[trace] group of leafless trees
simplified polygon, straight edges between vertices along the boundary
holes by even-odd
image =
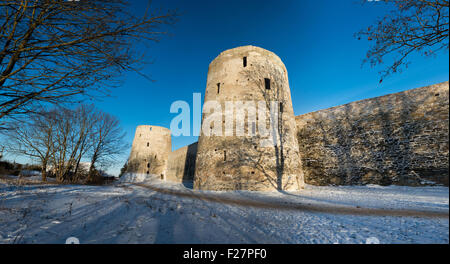
[[[60,183],[94,183],[101,179],[99,168],[104,168],[111,164],[120,153],[127,147],[123,140],[124,134],[119,124],[118,119],[89,105],[81,105],[75,109],[57,108],[48,111],[44,110],[31,115],[27,122],[18,122],[10,128],[8,135],[7,150],[19,155],[27,156],[38,161],[41,166],[42,180],[46,181],[49,172]],[[89,163],[88,167],[81,165]]]
[[[98,173],[98,167],[104,167],[113,160],[115,156],[123,150],[122,133],[117,119],[90,106],[82,105],[74,109],[69,105],[76,105],[89,99],[96,99],[110,94],[110,88],[117,86],[124,72],[134,71],[149,79],[140,67],[146,63],[145,54],[149,53],[147,44],[158,41],[165,32],[162,26],[174,23],[177,16],[176,11],[156,9],[149,4],[134,10],[129,0],[91,0],[87,1],[47,0],[1,0],[0,5],[0,133],[4,136],[0,145],[7,145],[8,151],[38,160],[42,167],[42,177],[45,182],[48,172],[55,176],[58,182],[92,182]],[[87,169],[82,166],[83,161],[91,165]]]
[[[147,44],[156,41],[166,32],[160,28],[164,25],[173,23],[176,16],[175,12],[152,8],[149,1],[148,5],[136,10],[132,9],[129,0],[100,0],[78,1],[56,0],[1,0],[0,5],[0,129],[4,128],[6,119],[15,119],[35,112],[42,107],[50,104],[59,105],[66,103],[78,103],[89,98],[109,95],[109,88],[118,85],[119,78],[124,72],[134,71],[148,78],[139,67],[145,63],[145,54],[148,53]]]

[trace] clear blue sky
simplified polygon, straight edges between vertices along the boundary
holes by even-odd
[[[191,104],[193,92],[204,93],[209,63],[222,51],[239,46],[254,45],[267,49],[277,54],[283,61],[287,67],[295,115],[302,114],[354,101],[441,82],[449,79],[449,59],[448,52],[443,52],[434,58],[415,55],[411,58],[412,63],[405,72],[392,76],[379,85],[379,68],[372,69],[368,64],[361,69],[361,62],[369,45],[367,41],[354,39],[353,33],[365,28],[387,12],[384,3],[370,2],[364,5],[358,0],[229,0],[225,1],[189,0],[153,0],[153,6],[173,9],[177,8],[181,14],[177,23],[172,27],[168,27],[170,35],[163,37],[160,43],[151,44],[145,52],[154,63],[143,68],[143,72],[150,75],[156,82],[150,82],[135,73],[128,73],[122,86],[112,91],[113,97],[105,99],[97,104],[99,108],[116,116],[120,119],[127,134],[126,140],[131,144],[136,126],[145,124],[169,127],[171,119],[177,115],[169,113],[170,105],[177,100],[185,100]],[[197,137],[172,137],[172,150],[197,141]],[[137,13],[146,5],[146,1],[132,1]],[[127,159],[128,151],[112,171],[116,173]]]

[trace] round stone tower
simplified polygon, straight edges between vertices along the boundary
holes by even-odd
[[[199,138],[194,183],[195,189],[218,190],[297,190],[304,186],[303,174],[301,168],[298,145],[296,138],[296,128],[286,68],[280,58],[270,51],[255,46],[244,46],[224,51],[210,63],[208,73],[202,120],[202,130]]]
[[[162,127],[146,125],[141,125],[137,127],[131,150],[130,156],[128,160],[127,172],[132,173],[146,174],[150,176],[156,176],[161,179],[165,179],[167,166],[168,156],[171,151],[171,134],[169,129]]]

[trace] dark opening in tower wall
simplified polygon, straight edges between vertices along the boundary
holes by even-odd
[[[221,93],[220,92],[220,83],[217,83],[217,94]]]
[[[270,90],[270,79],[268,78],[266,78],[264,79],[265,83],[265,88],[266,90]]]
[[[247,57],[243,57],[243,67],[246,67],[247,65]]]

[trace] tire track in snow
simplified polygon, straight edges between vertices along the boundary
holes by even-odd
[[[220,194],[213,194],[201,193],[193,191],[185,191],[161,188],[140,183],[133,183],[132,185],[142,187],[163,194],[187,198],[197,199],[208,202],[215,202],[223,204],[238,206],[251,207],[264,209],[283,210],[289,210],[310,212],[334,214],[356,215],[369,216],[387,216],[410,217],[439,218],[449,218],[449,211],[429,211],[425,210],[403,209],[366,208],[360,207],[324,205],[316,205],[304,203],[282,202],[278,201],[266,202],[249,199],[227,197]]]

